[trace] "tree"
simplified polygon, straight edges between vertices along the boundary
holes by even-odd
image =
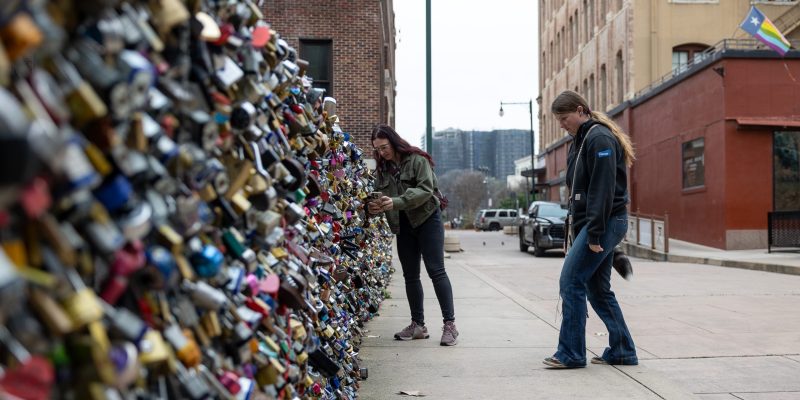
[[[472,218],[481,207],[487,197],[486,183],[484,183],[485,177],[482,173],[468,170],[451,170],[439,177],[438,176],[440,189],[448,198],[449,203],[446,213],[446,218],[453,218],[461,216],[467,225],[472,223]]]

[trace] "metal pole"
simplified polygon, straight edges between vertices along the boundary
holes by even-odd
[[[533,200],[536,200],[535,191],[534,171],[535,167],[535,163],[534,159],[535,155],[534,148],[535,139],[534,135],[533,122],[532,99],[529,99],[530,126],[531,144],[531,188],[530,192]]]
[[[431,0],[426,0],[426,115],[426,136],[425,149],[428,153],[432,153],[433,149],[432,140],[432,87],[431,83],[432,79],[431,66]]]

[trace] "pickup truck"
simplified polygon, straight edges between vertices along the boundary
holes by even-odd
[[[565,235],[565,220],[567,216],[567,210],[563,208],[558,203],[541,201],[535,201],[529,206],[528,218],[523,218],[519,226],[519,241],[520,251],[528,253],[529,247],[533,247],[535,257],[540,257],[544,255],[545,251],[552,249],[563,250]]]

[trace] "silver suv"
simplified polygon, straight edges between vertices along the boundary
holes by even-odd
[[[518,224],[518,219],[517,210],[511,209],[483,209],[478,212],[475,218],[474,225],[476,230],[480,230],[484,231],[489,230],[500,230],[506,226],[512,226]]]

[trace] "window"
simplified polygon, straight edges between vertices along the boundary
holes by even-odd
[[[587,94],[588,94],[587,100],[589,103],[590,107],[593,107],[595,103],[596,105],[595,90],[595,79],[594,74],[591,74],[589,78],[589,85]]]
[[[699,138],[688,142],[683,143],[682,148],[683,180],[683,189],[695,188],[704,186],[704,138]]]
[[[709,48],[709,46],[703,44],[694,43],[690,44],[684,44],[673,48],[672,57],[672,71],[676,74],[684,71],[690,65],[701,61],[704,56],[703,51]]]
[[[579,26],[578,11],[576,10],[575,9],[573,21],[575,23],[572,25],[573,31],[573,40],[575,52],[577,53],[580,41],[579,38]]]
[[[594,6],[595,0],[589,0],[588,3],[588,8],[585,8],[588,15],[588,24],[587,37],[589,38],[594,36],[595,17],[594,12]]]
[[[550,65],[549,63],[550,70],[550,74],[551,78],[553,76],[555,71],[555,67],[554,60],[557,58],[555,53],[554,52],[554,45],[553,41],[550,41],[550,53],[549,51],[550,57]]]
[[[307,72],[313,79],[313,87],[325,89],[325,96],[333,96],[333,65],[332,40],[304,39],[300,39],[300,58],[309,61],[309,66]]]
[[[508,215],[507,216],[507,211],[499,211],[499,213],[498,217],[507,217]]]
[[[585,79],[583,81],[583,89],[581,93],[587,101],[591,102],[591,101],[588,94],[588,81],[589,80]]]
[[[796,131],[784,131],[786,132],[775,131],[773,141],[774,197],[774,211],[797,210],[800,203],[800,132]]]
[[[517,216],[517,211],[510,211],[509,213],[509,217],[516,218]]]
[[[591,33],[589,23],[589,14],[590,14],[588,6],[587,0],[583,0],[583,6],[582,11],[583,9],[584,29],[584,42],[588,42],[589,38],[591,37]]]
[[[600,14],[599,16],[600,22],[599,26],[604,26],[605,24],[607,12],[607,6],[608,0],[600,0]]]
[[[484,215],[484,217],[495,217],[496,215],[496,211],[486,211]]]
[[[575,49],[573,41],[574,37],[574,22],[572,17],[571,15],[569,19],[568,42],[569,47],[568,52],[568,58],[571,58],[574,53],[574,49]]]
[[[607,77],[606,68],[605,64],[601,65],[599,81],[600,96],[599,100],[600,110],[604,112],[606,111],[607,101]]]
[[[680,73],[687,67],[688,63],[688,52],[682,51],[673,51],[672,56],[672,71],[676,73]]]
[[[615,70],[616,68],[616,104],[622,104],[624,97],[624,63],[621,50],[617,52],[616,59]]]
[[[545,71],[544,69],[543,76],[545,77],[545,81],[549,76],[549,68],[547,63],[546,62],[546,53],[544,52],[542,52],[541,59],[541,65],[544,66]]]

